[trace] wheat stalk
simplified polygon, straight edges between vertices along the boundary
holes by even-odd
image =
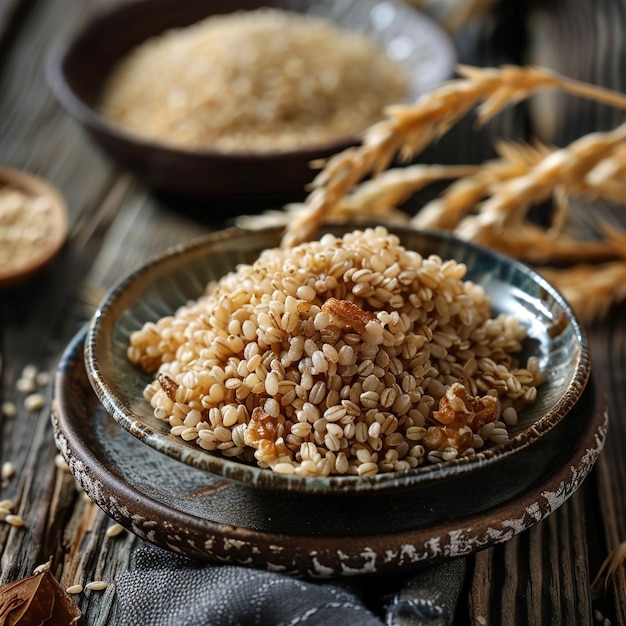
[[[485,232],[481,238],[481,245],[486,246],[515,258],[531,264],[566,263],[593,262],[613,260],[620,255],[611,242],[602,240],[582,240],[566,235],[554,234],[531,222],[524,222],[507,227],[496,236],[490,237],[491,232]]]
[[[401,205],[405,201],[414,193],[435,182],[466,177],[476,173],[480,170],[480,166],[449,166],[448,165],[415,165],[387,170],[374,179],[366,181],[357,186],[337,203],[330,212],[329,217],[335,218],[358,215],[369,217],[384,215]]]
[[[597,265],[581,264],[569,268],[551,269],[541,269],[541,274],[559,290],[572,307],[583,323],[589,323],[595,319],[605,315],[611,305],[626,300],[626,261],[620,260]]]
[[[437,181],[454,179],[477,173],[481,167],[474,165],[469,166],[441,165],[416,165],[386,170],[372,181],[367,181],[358,185],[331,207],[325,219],[335,221],[348,220],[370,220],[384,215],[387,220],[405,223],[409,220],[407,214],[394,210],[415,192]],[[241,228],[252,229],[281,225],[285,226],[300,218],[308,209],[307,205],[302,203],[292,203],[284,206],[282,211],[267,211],[259,215],[238,217],[237,223]]]
[[[485,197],[489,196],[497,183],[525,174],[531,166],[538,162],[549,153],[549,148],[539,143],[532,145],[516,142],[503,142],[496,143],[496,152],[500,155],[500,159],[488,161],[472,176],[467,176],[452,183],[441,195],[424,206],[411,220],[411,225],[419,229],[436,229],[453,230],[464,216],[477,206]]]
[[[456,72],[470,80],[485,81],[490,77],[496,79],[501,76],[502,87],[494,91],[491,95],[478,109],[478,117],[480,122],[486,122],[505,108],[528,97],[539,88],[555,88],[562,92],[592,100],[618,108],[626,109],[626,95],[609,89],[566,77],[545,68],[533,67],[520,67],[506,65],[501,68],[482,68],[464,65],[459,65]]]
[[[611,578],[619,568],[623,566],[626,559],[626,540],[617,546],[605,559],[591,585],[592,590],[597,590],[604,575],[604,584],[605,592],[608,587],[609,582]]]
[[[626,123],[607,133],[591,133],[573,142],[565,148],[553,151],[522,175],[505,181],[497,185],[492,194],[479,208],[477,215],[471,215],[460,221],[455,230],[456,234],[462,238],[475,241],[485,245],[499,237],[507,226],[518,225],[524,220],[530,206],[550,199],[557,188],[565,189],[569,194],[584,195],[586,188],[586,175],[605,159],[612,156],[616,147],[626,139]]]
[[[386,108],[386,119],[372,126],[366,131],[361,145],[349,148],[329,158],[311,184],[312,190],[305,202],[308,210],[291,221],[282,241],[283,247],[289,247],[310,239],[333,208],[357,182],[369,175],[377,176],[398,156],[405,161],[413,157],[434,140],[438,139],[480,103],[479,122],[484,123],[507,106],[523,100],[540,88],[556,88],[626,108],[626,97],[611,91],[571,80],[543,68],[507,66],[500,68],[477,68],[461,65],[456,68],[462,78],[451,80],[434,90],[421,96],[414,105],[397,105]]]
[[[433,141],[441,137],[481,101],[488,102],[492,94],[500,102],[505,92],[511,101],[518,99],[517,93],[521,91],[525,98],[529,92],[529,86],[552,85],[558,82],[552,74],[533,68],[517,68],[508,66],[495,73],[483,73],[468,79],[451,80],[434,90],[421,96],[414,105],[397,105],[386,108],[386,119],[374,125],[367,130],[360,146],[351,147],[329,158],[312,183],[312,190],[305,202],[309,210],[290,223],[282,242],[283,247],[289,247],[310,239],[333,208],[355,184],[370,174],[375,176],[387,168],[396,156],[407,161]]]
[[[588,262],[569,268],[544,270],[544,274],[562,290],[582,318],[588,321],[604,313],[611,303],[626,299],[626,258],[626,234],[602,227],[603,240],[581,241],[564,233],[572,195],[594,200],[599,198],[626,203],[626,123],[608,132],[590,133],[557,150],[539,144],[501,143],[496,146],[499,158],[487,162],[480,167],[423,165],[387,169],[395,159],[407,161],[444,134],[474,108],[482,125],[506,108],[527,98],[539,89],[550,88],[626,109],[626,95],[564,77],[546,69],[531,67],[478,68],[458,66],[460,77],[421,97],[415,104],[389,107],[385,119],[366,130],[361,145],[343,151],[323,162],[304,204],[286,206],[282,245],[288,247],[310,239],[323,221],[385,216],[406,221],[406,216],[395,209],[410,195],[429,183],[447,178],[456,179],[440,197],[425,206],[410,222],[413,227],[447,229],[464,239],[472,240],[533,263],[564,262]],[[546,229],[528,220],[529,208],[551,199],[551,209]],[[593,290],[596,297],[589,298],[581,292],[581,287]],[[589,261],[604,261],[603,266],[590,266]],[[360,184],[369,175],[373,179]]]

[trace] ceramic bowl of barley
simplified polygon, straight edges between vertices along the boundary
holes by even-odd
[[[257,488],[320,494],[384,492],[393,489],[408,489],[480,470],[531,448],[566,417],[579,400],[591,373],[587,338],[567,303],[551,285],[522,263],[446,234],[419,232],[405,227],[326,225],[318,240],[278,253],[282,230],[277,227],[253,232],[231,228],[170,250],[134,271],[109,291],[92,319],[86,341],[85,367],[98,399],[123,428],[149,446],[204,471]],[[325,281],[303,278],[301,263],[313,265]],[[255,304],[248,299],[255,290],[266,289]],[[347,256],[361,261],[348,268]]]

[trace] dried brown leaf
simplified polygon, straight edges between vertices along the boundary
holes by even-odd
[[[48,569],[37,574],[8,584],[0,588],[0,626],[71,626],[78,623],[81,613],[73,600],[58,583]]]

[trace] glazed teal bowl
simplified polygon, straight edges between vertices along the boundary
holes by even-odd
[[[419,232],[408,228],[389,226],[389,231],[399,236],[403,245],[426,256],[431,254],[465,263],[468,269],[466,279],[482,285],[491,301],[494,314],[507,313],[516,316],[528,329],[520,359],[523,363],[531,354],[538,358],[547,380],[538,388],[536,403],[520,413],[518,423],[509,429],[510,440],[485,448],[475,455],[423,466],[400,473],[383,473],[370,477],[341,476],[307,477],[280,474],[206,451],[169,433],[169,426],[153,416],[152,408],[143,396],[143,389],[153,379],[132,365],[126,355],[130,335],[146,323],[174,313],[181,305],[200,296],[207,282],[219,278],[240,264],[253,262],[262,250],[279,246],[282,230],[275,228],[252,232],[236,229],[225,230],[177,247],[148,262],[114,286],[102,301],[91,321],[86,340],[85,364],[89,379],[101,403],[120,425],[147,445],[187,464],[253,487],[317,494],[378,492],[419,488],[434,481],[448,480],[497,464],[509,456],[519,454],[539,441],[568,415],[580,398],[590,376],[590,359],[587,338],[572,310],[557,290],[530,268],[502,255],[443,233]],[[340,235],[355,229],[355,225],[327,225],[322,231]],[[523,472],[515,479],[519,485],[524,485]]]

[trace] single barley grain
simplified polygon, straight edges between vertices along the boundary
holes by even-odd
[[[63,457],[59,454],[57,454],[54,459],[55,466],[60,470],[65,472],[69,472],[69,466]]]
[[[15,467],[11,462],[7,461],[2,464],[1,472],[1,476],[2,480],[12,478],[15,474]]]
[[[35,382],[34,378],[27,378],[23,377],[18,379],[16,383],[16,389],[21,393],[26,394],[33,393],[37,388],[36,382]]]
[[[117,536],[124,532],[124,527],[118,523],[114,523],[114,524],[108,527],[106,531],[106,536],[110,538],[116,537]]]
[[[26,410],[31,411],[35,411],[40,409],[45,406],[45,397],[40,393],[32,393],[24,398],[24,406]]]
[[[0,408],[3,416],[9,418],[14,418],[17,414],[17,409],[16,404],[10,401],[6,401],[2,403]]]
[[[41,371],[36,374],[35,379],[36,383],[38,387],[44,387],[48,385],[50,381],[50,376],[49,372]]]
[[[33,575],[36,575],[45,572],[49,571],[51,565],[49,561],[44,563],[43,563],[35,567],[33,571]]]
[[[106,581],[102,581],[98,580],[99,581],[92,581],[90,582],[85,585],[85,589],[91,590],[94,591],[100,591],[104,590],[108,588],[108,584]]]
[[[24,521],[21,516],[13,514],[10,514],[5,517],[5,522],[6,522],[10,525],[16,527],[20,527],[24,526]]]

